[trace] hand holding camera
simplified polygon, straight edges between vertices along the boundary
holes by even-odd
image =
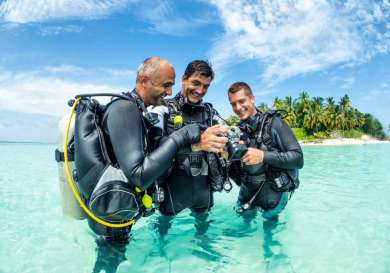
[[[201,134],[200,141],[197,143],[192,145],[192,151],[196,152],[197,151],[204,151],[216,153],[222,153],[226,144],[228,140],[229,139],[225,136],[228,134],[229,128],[225,126],[219,125],[215,125],[213,126],[208,128]]]
[[[245,144],[240,141],[240,140],[242,133],[239,127],[233,126],[228,126],[229,130],[227,136],[228,141],[226,145],[227,150],[228,154],[228,160],[231,161],[240,160],[246,153],[248,149]]]
[[[245,154],[242,159],[246,166],[247,165],[254,165],[261,164],[263,161],[264,157],[264,153],[262,150],[250,147]]]

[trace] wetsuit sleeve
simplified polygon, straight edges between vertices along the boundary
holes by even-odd
[[[130,101],[118,100],[111,105],[106,120],[106,126],[116,158],[120,167],[128,179],[130,184],[145,189],[149,186],[161,175],[162,175],[169,166],[171,161],[174,157],[178,148],[177,143],[173,139],[169,138],[155,150],[149,154],[145,156],[146,134],[141,114],[136,105]]]
[[[271,132],[273,140],[276,140],[276,144],[280,147],[281,151],[264,151],[264,163],[269,164],[274,167],[286,169],[299,169],[303,167],[303,154],[301,148],[292,131],[285,121],[278,117],[275,117],[272,122],[271,128]]]

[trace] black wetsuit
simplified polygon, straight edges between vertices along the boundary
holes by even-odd
[[[117,164],[126,176],[130,184],[135,187],[136,186],[142,189],[146,189],[157,180],[156,179],[166,171],[179,148],[188,144],[199,142],[200,131],[199,127],[195,126],[186,127],[182,129],[175,134],[170,136],[162,145],[153,151],[149,147],[149,139],[148,132],[151,125],[142,113],[142,109],[139,104],[143,103],[133,91],[134,99],[130,100],[118,99],[110,103],[104,113],[102,123],[102,127],[105,137],[105,141],[112,163]],[[109,228],[90,220],[89,223],[91,228],[98,234],[103,235],[103,237],[97,241],[98,247],[98,258],[101,257],[95,265],[95,271],[100,273],[100,268],[104,267],[108,270],[115,270],[119,263],[124,260],[124,255],[125,247],[129,240],[128,235],[132,226],[125,228]],[[106,255],[107,261],[105,266],[104,258]]]
[[[189,208],[194,212],[204,212],[213,206],[213,197],[212,190],[210,186],[208,165],[207,161],[206,152],[192,152],[190,144],[179,150],[176,156],[169,174],[161,179],[161,184],[165,193],[165,200],[160,205],[159,210],[163,215],[172,216],[180,212],[184,209]],[[160,106],[152,110],[160,115],[163,120],[160,125],[164,135],[171,135],[175,130],[172,120],[176,110],[182,116],[185,124],[197,123],[204,127],[208,127],[217,123],[216,117],[213,116],[214,110],[210,104],[201,103],[197,104],[189,103],[179,92],[175,97],[168,101],[167,106]]]
[[[247,142],[249,147],[253,147],[264,151],[264,156],[263,163],[255,165],[246,165],[239,161],[234,162],[229,171],[230,176],[240,185],[240,190],[238,200],[241,204],[247,203],[256,195],[251,205],[266,211],[276,207],[280,201],[283,191],[277,191],[273,182],[274,178],[282,171],[297,172],[297,169],[303,168],[303,156],[301,148],[292,131],[288,125],[277,114],[270,118],[266,118],[262,135],[269,135],[269,143],[262,143],[259,138],[260,131],[262,122],[265,117],[264,113],[258,112],[255,116],[243,121],[239,125],[247,135]],[[260,188],[260,191],[256,194]]]
[[[128,100],[118,99],[110,103],[105,111],[102,121],[102,126],[105,138],[107,149],[113,164],[117,164],[123,172],[132,186],[146,189],[160,176],[170,167],[171,162],[179,148],[198,141],[200,134],[199,126],[187,126],[178,131],[166,138],[164,142],[156,149],[152,152],[149,144],[151,137],[149,137],[148,132],[152,125],[143,115],[140,105],[142,102],[133,90],[132,96],[138,99]],[[112,236],[126,232],[129,228],[121,229],[113,229],[105,227],[93,222],[92,227],[97,234]]]

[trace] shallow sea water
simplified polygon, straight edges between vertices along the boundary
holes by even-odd
[[[230,194],[220,193],[215,194],[215,205],[209,217],[210,227],[205,235],[197,235],[193,218],[187,210],[176,217],[168,234],[162,242],[154,227],[159,214],[143,219],[134,226],[131,242],[127,248],[125,261],[119,266],[118,272],[316,272],[360,272],[381,273],[390,272],[390,144],[373,144],[328,147],[304,146],[305,165],[301,173],[301,186],[295,193],[276,224],[263,221],[259,215],[249,224],[233,212],[232,207],[237,195],[237,186]],[[48,272],[52,273],[69,272],[92,272],[96,257],[95,237],[85,221],[76,221],[62,216],[56,164],[53,159],[54,145],[0,143],[0,213],[1,217],[0,234],[0,272]]]

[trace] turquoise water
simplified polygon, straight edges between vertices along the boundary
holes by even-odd
[[[133,237],[126,253],[127,260],[120,265],[118,272],[312,272],[359,272],[382,273],[390,271],[390,144],[374,144],[327,147],[304,147],[305,166],[301,173],[301,187],[296,192],[276,225],[265,223],[259,216],[249,224],[231,210],[237,194],[237,188],[230,194],[216,194],[216,204],[209,218],[210,226],[206,234],[202,236],[196,235],[193,218],[186,211],[176,218],[163,243],[153,228],[157,215],[141,220],[134,228]],[[86,223],[65,218],[62,215],[57,177],[57,167],[53,159],[54,145],[22,144],[4,144],[0,145],[0,213],[1,217],[0,234],[0,272],[91,272],[96,259],[95,237],[89,230]]]

